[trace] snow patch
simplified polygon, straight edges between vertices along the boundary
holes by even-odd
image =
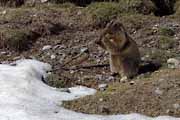
[[[49,64],[40,62],[35,60],[20,60],[10,65],[0,64],[0,86],[1,84],[0,91],[0,120],[180,120],[180,118],[175,118],[168,116],[163,116],[152,118],[143,115],[132,113],[134,114],[122,115],[103,116],[97,115],[89,115],[75,112],[65,109],[61,106],[61,102],[65,100],[70,100],[78,98],[87,95],[93,95],[96,91],[92,89],[80,86],[69,88],[70,92],[64,92],[60,89],[53,88],[48,86],[41,81],[42,77],[47,77],[47,71],[51,70],[51,66]]]

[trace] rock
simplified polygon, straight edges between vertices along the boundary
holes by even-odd
[[[1,55],[7,55],[8,53],[4,51],[0,52]]]
[[[7,12],[6,10],[2,10],[4,11],[0,12],[0,14],[4,15],[8,13]]]
[[[65,49],[67,47],[64,45],[56,45],[52,48],[54,49],[58,49],[56,48],[61,49]]]
[[[106,80],[107,81],[111,81],[115,79],[113,76],[109,76]]]
[[[158,88],[155,90],[155,93],[158,95],[162,95],[163,93],[163,91]]]
[[[14,60],[19,60],[23,58],[20,56],[16,56],[18,57],[14,57],[13,60],[16,61]]]
[[[174,105],[173,103],[173,108],[176,109],[180,109],[180,104],[176,103]]]
[[[76,72],[74,70],[70,70],[70,74],[74,74]]]
[[[101,113],[106,113],[107,115],[110,111],[108,106],[102,105],[101,104],[100,109]]]
[[[55,55],[51,55],[51,59],[55,59],[57,57]]]
[[[129,81],[131,82],[128,84],[133,85],[135,84],[135,81]]]
[[[167,60],[168,68],[172,68],[172,69],[176,68],[180,68],[180,61],[178,59],[174,58],[171,58]]]
[[[45,3],[49,1],[50,0],[41,0],[41,3]]]
[[[103,98],[100,98],[99,101],[102,102],[103,100]]]
[[[82,15],[82,13],[83,12],[79,11],[77,13],[78,17],[80,15]]]
[[[83,48],[79,51],[81,51],[81,53],[85,53],[88,52],[88,48]]]
[[[103,76],[101,75],[96,75],[96,77],[95,75],[96,79],[101,81],[102,79],[103,81]]]
[[[107,89],[108,85],[106,84],[102,84],[98,85],[98,87],[100,91],[105,91]]]
[[[58,90],[61,92],[65,92],[70,93],[72,92],[68,89],[70,88],[60,88]]]
[[[125,83],[123,82],[127,82],[128,79],[127,76],[125,76],[121,78],[120,81],[121,82]]]
[[[50,45],[45,45],[47,46],[43,46],[42,51],[45,51],[51,49],[53,47]]]

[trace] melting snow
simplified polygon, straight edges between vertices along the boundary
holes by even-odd
[[[78,98],[87,95],[95,94],[96,90],[80,86],[76,87],[70,88],[70,93],[66,92],[62,92],[61,90],[50,87],[46,85],[41,81],[42,77],[46,77],[46,72],[52,69],[49,64],[44,63],[34,60],[22,60],[18,61],[12,65],[8,65],[2,64],[0,66],[0,86],[1,84],[0,91],[0,120],[180,120],[180,118],[175,118],[167,116],[161,116],[154,118],[147,117],[139,114],[117,115],[110,116],[90,115],[75,112],[65,109],[61,105],[61,101],[66,100],[70,100]]]

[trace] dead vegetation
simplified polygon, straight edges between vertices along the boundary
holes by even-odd
[[[36,39],[38,35],[33,32],[23,29],[16,29],[4,28],[6,29],[1,28],[0,33],[0,47],[6,49],[14,50],[18,52],[26,50],[28,50]]]

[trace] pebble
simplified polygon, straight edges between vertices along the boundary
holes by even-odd
[[[176,68],[180,68],[180,61],[178,59],[174,58],[171,58],[167,60],[168,68],[172,68],[172,69]]]
[[[82,14],[81,10],[80,12],[79,10],[77,13],[78,16]]]
[[[98,87],[100,91],[105,91],[107,89],[108,85],[106,84],[102,84],[98,85]]]
[[[99,101],[102,102],[103,100],[103,98],[100,98]]]
[[[70,70],[70,74],[74,74],[76,72],[74,70]]]
[[[3,52],[2,50],[1,55],[6,55],[8,53],[4,51]]]
[[[103,113],[107,113],[108,114],[110,112],[109,107],[108,107],[104,105],[100,106],[100,111]]]
[[[54,49],[58,49],[56,48],[61,49],[65,49],[67,47],[64,45],[57,45],[52,48]]]
[[[52,48],[52,46],[50,45],[45,45],[47,46],[43,46],[42,51],[48,50]]]
[[[14,57],[13,60],[18,60],[23,58],[20,56],[16,56],[18,57]]]
[[[55,55],[51,55],[51,59],[55,59],[57,57]]]
[[[121,82],[125,83],[123,82],[127,82],[128,79],[127,76],[125,76],[121,78],[120,81]]]
[[[103,76],[101,75],[96,75],[96,79],[99,80],[103,80]]]
[[[7,14],[7,11],[5,10],[0,13],[3,15]]]
[[[41,0],[41,3],[45,3],[49,1],[50,0]]]
[[[115,79],[113,76],[110,76],[105,80],[110,81],[111,81]]]
[[[158,88],[155,90],[155,93],[158,95],[162,95],[163,93],[163,91]]]
[[[135,83],[135,81],[130,81],[130,85],[134,85]]]
[[[83,48],[80,50],[81,52],[82,53],[88,52],[88,48]]]
[[[175,109],[179,109],[180,108],[180,104],[176,103],[177,104],[173,104],[173,106]]]

